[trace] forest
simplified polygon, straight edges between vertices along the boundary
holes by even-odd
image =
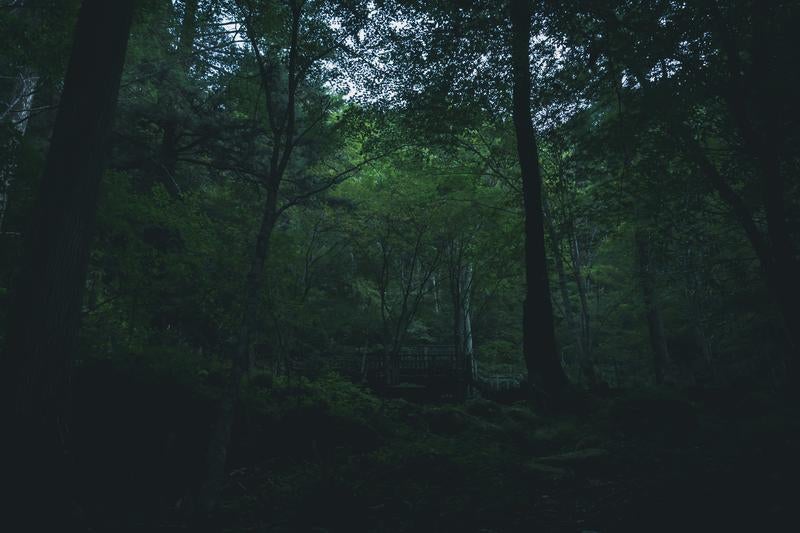
[[[800,1],[784,0],[0,0],[0,385],[3,531],[447,532],[786,531],[796,529],[800,439],[800,53],[796,40]]]

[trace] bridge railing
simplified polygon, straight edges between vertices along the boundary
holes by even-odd
[[[396,359],[391,362],[383,351],[357,351],[321,356],[312,360],[305,359],[293,361],[290,365],[292,371],[300,373],[308,369],[308,364],[317,364],[355,379],[380,382],[385,378],[388,364],[394,364],[401,382],[417,382],[444,381],[463,382],[465,378],[464,358],[456,357],[454,347],[445,345],[430,345],[426,346],[411,346],[401,349]],[[519,387],[526,376],[512,365],[494,365],[483,367],[477,358],[473,358],[472,379],[485,388],[495,391],[506,391]]]

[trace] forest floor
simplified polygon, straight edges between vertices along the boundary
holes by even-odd
[[[456,532],[565,531],[777,531],[788,525],[796,503],[799,466],[797,420],[752,396],[728,391],[693,399],[675,393],[646,391],[621,394],[614,398],[589,399],[579,414],[539,417],[524,405],[502,405],[477,399],[461,405],[420,406],[399,400],[377,401],[370,416],[350,417],[308,406],[284,417],[282,429],[290,451],[234,470],[218,525],[263,531],[451,531]]]
[[[417,404],[397,399],[380,399],[334,376],[293,384],[254,380],[247,387],[230,457],[232,470],[218,510],[205,525],[211,531],[308,532],[454,532],[775,531],[792,530],[800,469],[798,416],[769,395],[734,389],[690,394],[661,390],[615,392],[603,397],[583,397],[568,414],[541,416],[523,404],[505,405],[479,399],[460,404]],[[134,531],[184,531],[191,529],[181,520],[182,488],[169,482],[197,471],[202,459],[201,437],[184,442],[172,432],[166,455],[146,475],[131,461],[127,502],[138,501],[138,510],[112,509],[101,502],[85,512],[107,517],[94,525],[93,530],[124,529]],[[114,443],[93,440],[97,454]],[[158,512],[140,512],[158,504]],[[151,500],[136,495],[146,490]]]

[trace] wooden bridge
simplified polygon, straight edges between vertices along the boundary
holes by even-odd
[[[482,367],[475,355],[468,358],[458,355],[452,345],[425,345],[405,347],[393,355],[380,351],[357,351],[323,355],[313,361],[295,361],[292,365],[294,371],[302,373],[308,364],[334,371],[357,382],[364,383],[377,390],[389,393],[394,389],[425,389],[438,395],[453,396],[462,396],[470,385],[482,391],[501,393],[518,389],[524,378],[524,374],[510,365],[490,369]]]

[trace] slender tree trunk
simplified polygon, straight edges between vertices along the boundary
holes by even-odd
[[[5,459],[25,466],[23,489],[14,484],[24,508],[32,494],[36,494],[35,510],[30,518],[60,520],[66,504],[66,452],[68,448],[71,361],[75,351],[88,263],[88,255],[95,218],[98,194],[120,82],[135,1],[84,0],[78,19],[73,47],[36,205],[27,238],[22,274],[15,289],[5,350],[2,357],[4,408],[10,410],[7,437],[20,447],[15,450],[21,455],[4,455]]]
[[[591,314],[589,308],[589,299],[587,283],[583,271],[583,262],[577,238],[572,223],[567,234],[570,241],[570,257],[572,264],[572,270],[573,280],[576,286],[579,298],[580,307],[579,320],[579,340],[582,355],[581,364],[581,370],[590,388],[596,387],[601,383],[595,367],[592,350]]]
[[[454,348],[457,364],[463,365],[465,385],[468,390],[474,378],[472,373],[474,352],[471,317],[471,294],[473,271],[471,264],[464,264],[462,255],[460,253],[451,258],[450,271],[450,279],[453,314],[453,334]]]
[[[642,292],[643,301],[653,356],[653,363],[654,375],[656,384],[662,384],[669,359],[669,354],[660,311],[656,296],[655,281],[653,274],[648,242],[646,237],[641,230],[637,229],[634,236],[637,255],[639,280]]]
[[[463,268],[461,305],[462,345],[463,360],[467,393],[469,393],[469,389],[474,381],[473,369],[474,351],[471,314],[472,314],[471,303],[471,296],[473,273],[472,265],[468,264]]]
[[[462,356],[464,343],[463,336],[464,327],[463,326],[463,308],[461,300],[460,287],[457,286],[457,282],[455,276],[451,280],[452,285],[451,290],[452,294],[451,299],[452,303],[453,323],[453,339],[455,354],[458,359]]]
[[[556,229],[553,218],[545,196],[543,202],[544,219],[546,223],[549,238],[551,242],[559,285],[559,292],[564,314],[564,318],[567,324],[569,331],[575,336],[578,360],[583,361],[583,352],[581,340],[581,333],[576,321],[573,307],[569,296],[567,276],[562,253],[562,239]]]
[[[440,305],[439,286],[436,274],[434,274],[431,279],[432,285],[432,290],[434,301],[434,313],[438,315],[440,312]]]
[[[551,399],[558,395],[567,385],[566,376],[561,365],[555,336],[553,311],[549,287],[544,237],[544,225],[542,207],[542,183],[538,159],[538,153],[530,106],[531,81],[529,51],[532,4],[529,0],[510,0],[510,10],[512,29],[513,113],[522,180],[525,226],[526,295],[523,306],[523,351],[528,371],[530,384]]]
[[[224,483],[226,461],[242,380],[248,369],[250,347],[253,335],[260,323],[263,291],[266,275],[264,270],[268,258],[270,239],[279,215],[278,200],[282,180],[291,157],[296,140],[294,134],[296,113],[295,104],[296,94],[300,80],[297,75],[298,45],[302,4],[291,2],[292,19],[288,66],[288,96],[285,110],[286,114],[282,122],[275,121],[272,97],[272,79],[267,71],[252,27],[247,26],[247,33],[258,63],[273,135],[273,144],[270,159],[270,170],[264,181],[268,192],[251,262],[244,287],[242,320],[231,369],[218,410],[217,418],[211,438],[207,455],[207,475],[196,501],[199,509],[194,509],[194,519],[201,520],[215,508]],[[191,5],[187,5],[187,20],[190,14]]]
[[[588,292],[587,284],[583,274],[582,261],[578,242],[574,235],[570,234],[570,246],[571,260],[573,265],[572,272],[573,280],[576,286],[578,293],[580,305],[579,323],[580,327],[580,341],[583,353],[588,357],[590,356],[591,346],[591,328],[590,321],[591,317],[589,309]]]
[[[243,298],[244,304],[243,315],[238,337],[236,350],[232,358],[230,373],[218,409],[217,417],[207,453],[207,478],[201,490],[198,501],[201,513],[196,518],[200,519],[215,508],[221,490],[224,484],[225,468],[235,414],[236,405],[239,399],[242,379],[248,370],[250,348],[253,335],[259,326],[265,281],[265,267],[268,257],[270,240],[277,218],[277,202],[278,192],[276,188],[271,188],[268,192],[262,219],[255,243],[255,249],[245,283]]]

